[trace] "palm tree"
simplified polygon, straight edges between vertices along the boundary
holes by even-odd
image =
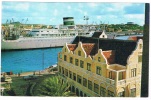
[[[39,89],[40,94],[38,95],[45,96],[70,96],[71,92],[67,90],[69,89],[69,87],[68,83],[66,82],[68,81],[62,80],[60,76],[53,76],[55,77],[51,77],[44,80],[41,85]]]

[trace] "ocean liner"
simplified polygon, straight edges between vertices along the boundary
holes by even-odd
[[[27,36],[25,37],[20,34],[21,30],[13,26],[9,27],[7,27],[7,30],[3,31],[2,30],[1,39],[1,50],[14,50],[29,49],[44,48],[55,47],[64,46],[66,42],[67,43],[71,43],[74,39],[75,37],[80,35],[81,36],[92,36],[96,29],[93,26],[89,27],[87,26],[89,25],[84,25],[81,27],[77,26],[79,25],[74,25],[74,22],[73,17],[64,17],[63,19],[64,23],[63,25],[59,25],[57,28],[49,29],[32,29],[26,34],[28,34],[28,38]]]

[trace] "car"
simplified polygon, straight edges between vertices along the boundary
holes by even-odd
[[[35,75],[27,75],[29,76],[24,76],[23,79],[26,80],[30,80],[37,79],[37,76]]]
[[[11,82],[12,80],[12,78],[7,76],[8,77],[1,77],[1,82]]]

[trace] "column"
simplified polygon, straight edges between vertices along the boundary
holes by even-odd
[[[115,86],[119,85],[118,84],[118,80],[119,72],[117,70],[115,80]]]

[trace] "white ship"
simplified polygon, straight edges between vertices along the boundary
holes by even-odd
[[[18,39],[12,40],[2,38],[1,43],[1,49],[4,50],[8,50],[23,49],[27,49],[42,48],[55,47],[64,46],[66,42],[67,43],[71,43],[77,35],[86,36],[92,36],[94,32],[95,31],[90,31],[86,29],[34,29],[32,30],[28,33],[34,35],[31,37],[26,37],[20,36]]]
[[[20,30],[14,26],[9,25],[11,26],[5,28],[5,33],[4,31],[1,35],[1,50],[16,50],[27,49],[44,48],[55,47],[64,46],[66,42],[67,43],[71,43],[74,39],[75,37],[79,35],[82,36],[92,36],[96,29],[95,30],[95,26],[88,27],[88,25],[74,25],[73,17],[64,17],[63,20],[64,25],[60,25],[56,28],[50,29],[31,29],[28,33],[27,35],[30,35],[27,37],[26,35],[26,37],[21,35],[21,30]]]

